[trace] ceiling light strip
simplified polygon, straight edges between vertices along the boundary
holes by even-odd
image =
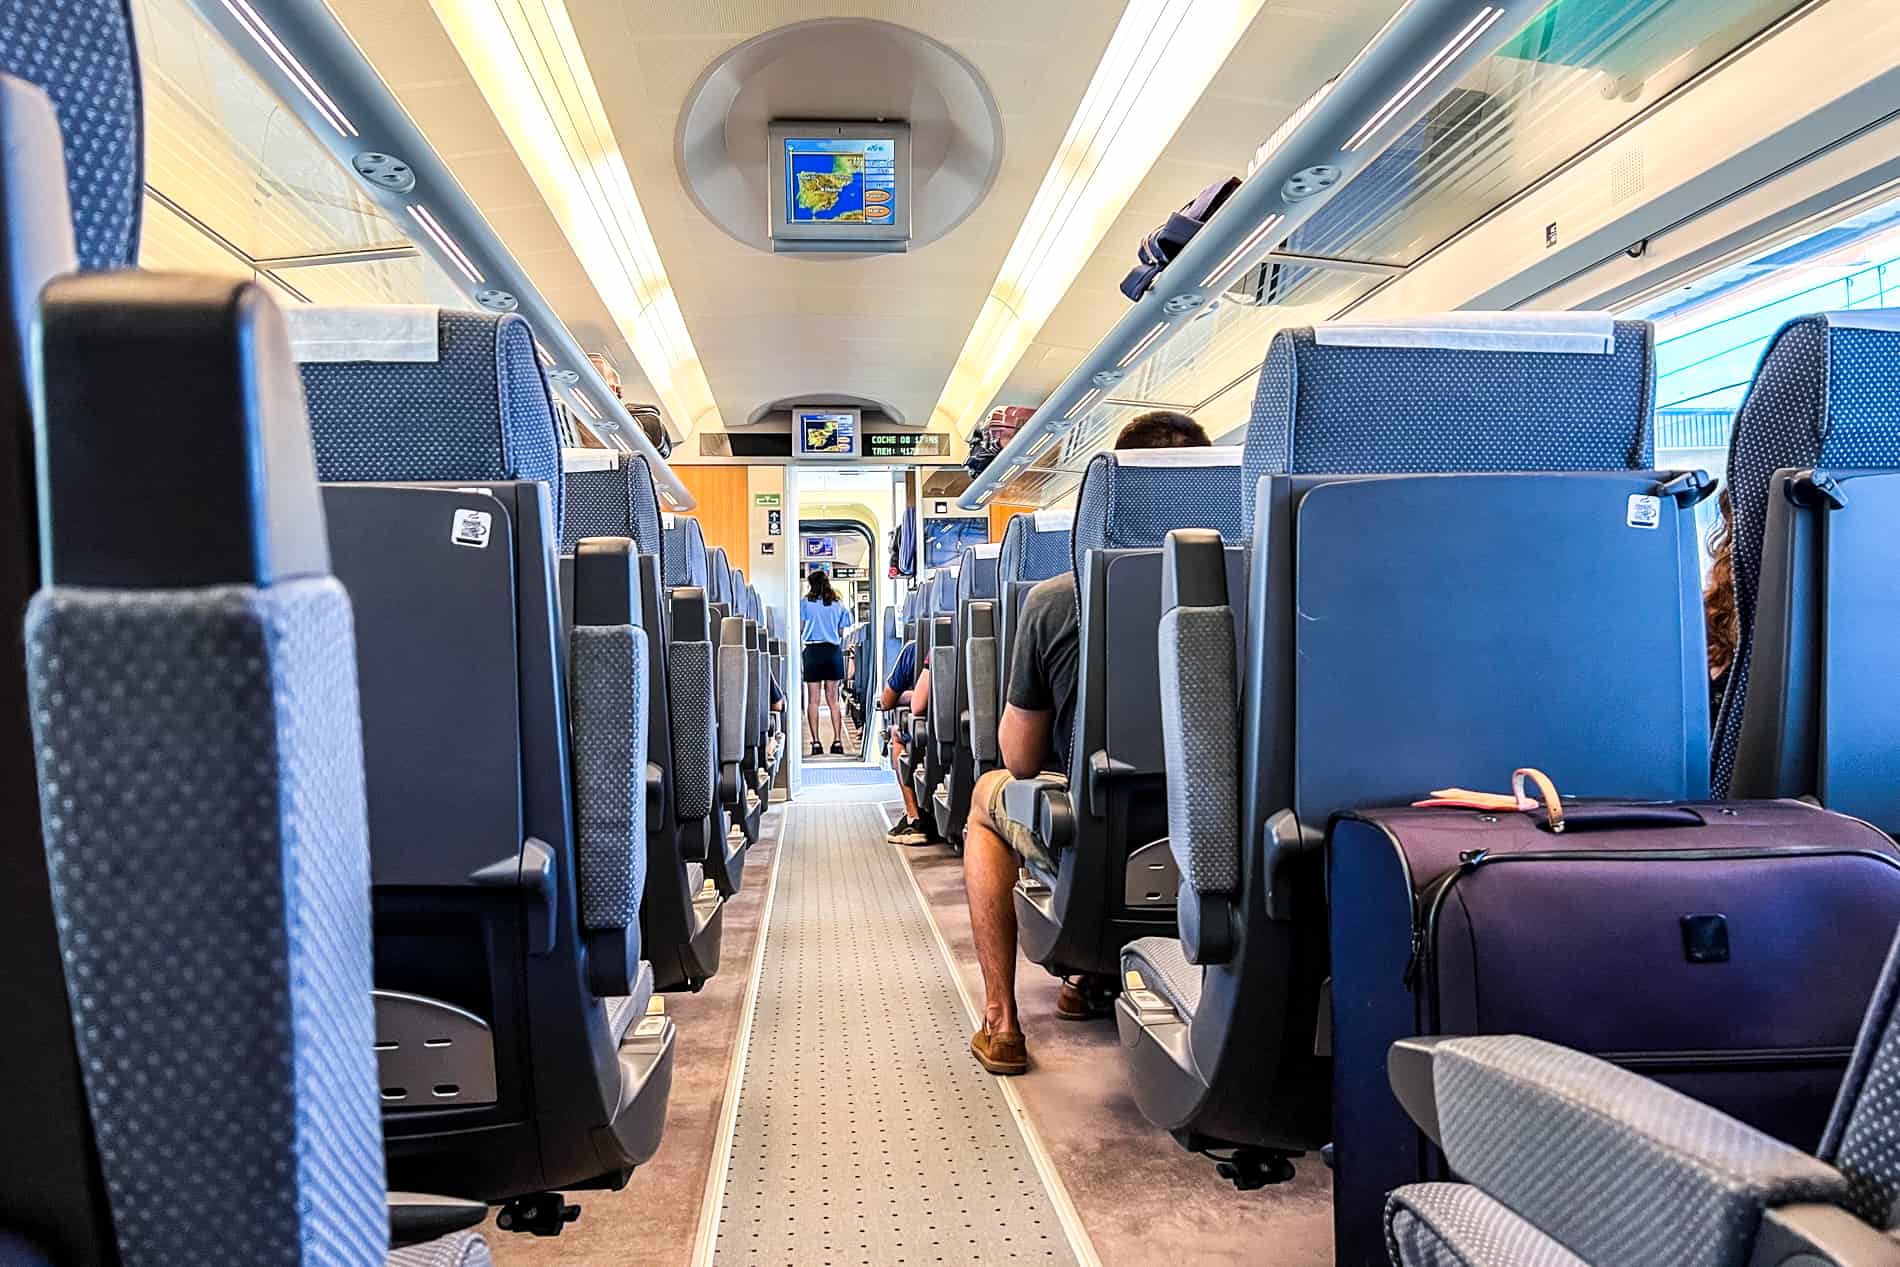
[[[1265,0],[1128,0],[1105,50],[932,411],[932,427],[963,432],[987,408],[1128,203],[1133,194],[1263,6]]]
[[[433,8],[615,322],[679,433],[722,425],[719,411],[623,155],[614,136],[578,36],[562,0],[431,0]]]
[[[407,211],[430,238],[445,252],[473,284],[485,283],[485,277],[459,245],[436,220],[426,207],[420,204],[405,204]]]
[[[1476,13],[1464,29],[1442,48],[1438,54],[1415,74],[1379,111],[1375,112],[1342,148],[1348,152],[1355,152],[1374,136],[1382,126],[1400,111],[1461,54],[1479,39],[1488,28],[1503,16],[1503,9],[1486,6]]]
[[[317,80],[282,42],[246,0],[222,0],[224,7],[326,121],[343,136],[353,138],[359,135],[357,128],[328,95]]]
[[[1163,321],[1155,324],[1117,364],[1117,368],[1126,369],[1143,354],[1146,350],[1168,327],[1170,323]]]

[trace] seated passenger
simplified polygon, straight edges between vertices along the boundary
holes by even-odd
[[[878,705],[891,718],[889,736],[893,769],[897,767],[907,748],[907,737],[895,719],[895,710],[915,693],[919,677],[917,642],[907,641],[896,659],[879,696]],[[931,832],[922,817],[909,781],[898,778],[905,814],[887,833],[887,843],[906,845],[920,845],[929,842]]]
[[[1711,561],[1704,597],[1710,691],[1711,727],[1717,725],[1739,639],[1732,553],[1732,505],[1726,487],[1719,496],[1719,518],[1707,540]]]
[[[994,1075],[1023,1073],[1029,1064],[1014,997],[1017,933],[1012,893],[1022,856],[1053,866],[1029,830],[1008,820],[1003,807],[1003,792],[1011,778],[1055,777],[1065,780],[1071,757],[1079,654],[1079,633],[1076,579],[1072,571],[1038,583],[1024,599],[997,740],[1005,768],[984,773],[975,785],[963,846],[966,890],[986,998],[983,1024],[970,1043],[977,1062]],[[1114,447],[1120,450],[1210,446],[1210,440],[1193,417],[1169,411],[1154,411],[1137,416],[1120,433]],[[1087,1019],[1093,1012],[1081,980],[1064,981],[1056,1010],[1063,1019]]]

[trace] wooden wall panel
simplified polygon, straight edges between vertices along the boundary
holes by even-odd
[[[750,576],[751,546],[748,495],[748,468],[744,466],[676,465],[671,468],[696,499],[698,505],[689,514],[698,520],[708,549],[723,546],[732,565],[745,568]]]
[[[989,519],[989,527],[988,540],[993,543],[1000,543],[1010,519],[1019,514],[1033,512],[1036,507],[1024,505],[1001,503],[993,503],[988,507]]]

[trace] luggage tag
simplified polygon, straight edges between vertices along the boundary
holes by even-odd
[[[1508,795],[1457,788],[1435,789],[1429,797],[1412,803],[1414,807],[1455,807],[1497,813],[1526,813],[1545,809],[1548,829],[1558,834],[1564,830],[1564,810],[1554,782],[1542,771],[1527,767],[1514,770],[1512,778],[1512,792]],[[1542,802],[1526,792],[1526,780],[1535,784]]]

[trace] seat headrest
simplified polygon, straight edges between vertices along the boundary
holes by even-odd
[[[1242,451],[1234,446],[1109,451],[1095,455],[1085,470],[1075,514],[1072,541],[1072,566],[1079,577],[1082,560],[1090,550],[1117,548],[1160,548],[1169,532],[1179,528],[1208,528],[1218,531],[1226,541],[1239,541],[1243,532]]]
[[[629,455],[623,458],[613,457],[606,464],[584,459],[585,466],[579,470],[563,456],[565,496],[563,550],[571,554],[577,542],[588,537],[628,537],[639,554],[663,554],[663,540],[657,488],[645,455]]]
[[[1008,523],[999,550],[998,576],[999,585],[1017,581],[1038,581],[1062,574],[1071,567],[1071,532],[1074,511],[1067,509],[1048,509],[1014,516]]]
[[[137,263],[143,190],[143,123],[138,62],[127,0],[64,0],[60,3],[10,3],[0,10],[0,70],[40,89],[51,99],[60,123],[67,186],[78,262],[86,270],[125,268]]]
[[[58,420],[38,436],[48,494],[40,511],[52,584],[120,589],[169,589],[233,585],[268,586],[283,580],[328,575],[330,557],[301,390],[279,309],[260,285],[205,275],[124,272],[72,275],[52,282],[41,299],[40,343],[46,403],[42,418]],[[156,392],[174,416],[190,420],[189,436],[164,426],[128,427]]]
[[[701,528],[696,519],[684,516],[673,516],[664,525],[662,554],[666,583],[669,588],[688,587],[709,588],[709,570],[707,552]]]
[[[962,602],[996,598],[998,591],[1000,544],[983,544],[966,547],[963,552],[957,580],[956,602],[961,606]]]
[[[707,594],[709,602],[730,606],[732,602],[732,572],[724,547],[713,547],[707,551],[707,563],[708,579]]]
[[[1771,337],[1736,418],[1725,479],[1732,510],[1732,559],[1738,620],[1738,647],[1716,735],[1714,781],[1718,794],[1726,792],[1741,731],[1770,488],[1776,470],[1827,465],[1844,468],[1900,467],[1900,312],[1885,310],[1817,314],[1790,320]]]
[[[1648,322],[1611,321],[1596,314],[1456,313],[1401,322],[1283,329],[1274,336],[1259,377],[1247,434],[1245,511],[1250,530],[1254,486],[1266,473],[1399,473],[1646,469],[1653,463],[1654,332]]]
[[[561,475],[561,448],[550,396],[527,321],[519,315],[445,310],[438,312],[438,357],[432,361],[369,360],[305,362],[301,367],[321,479],[334,482],[539,480],[550,485],[557,534],[562,529],[564,497]]]

